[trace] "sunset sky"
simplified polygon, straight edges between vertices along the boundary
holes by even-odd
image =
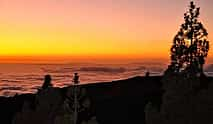
[[[20,61],[28,59],[33,61],[37,61],[42,58],[45,58],[52,61],[55,58],[88,58],[92,57],[97,59],[102,58],[160,58],[164,59],[169,58],[169,50],[174,36],[179,29],[179,25],[183,23],[183,15],[188,8],[190,0],[0,0],[0,61]],[[213,0],[195,0],[196,5],[201,7],[201,12],[200,19],[207,29],[209,36],[209,40],[213,42]],[[209,59],[213,58],[212,49],[209,52]]]

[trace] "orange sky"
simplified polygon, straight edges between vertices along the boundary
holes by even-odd
[[[186,10],[189,3],[188,0],[130,0],[61,0],[0,0],[0,58],[1,62],[14,62],[18,61],[22,62],[27,61],[54,61],[55,59],[59,60],[86,59],[104,59],[102,58],[119,59],[144,59],[142,58],[151,59],[155,58],[169,59],[169,50],[174,36],[178,30],[181,23],[183,23],[183,14]],[[196,4],[201,7],[201,19],[209,33],[209,38],[212,42],[213,26],[213,17],[212,11],[213,0],[196,0]],[[209,52],[209,58],[213,58],[212,49]]]

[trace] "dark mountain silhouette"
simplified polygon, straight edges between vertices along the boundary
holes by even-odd
[[[185,78],[179,79],[178,76],[173,76],[169,75],[169,77],[156,76],[148,77],[136,77],[124,80],[110,82],[91,84],[79,85],[80,90],[79,95],[81,96],[79,100],[82,108],[78,115],[79,123],[86,120],[90,122],[92,117],[98,124],[137,123],[145,124],[146,123],[154,123],[158,124],[165,123],[165,119],[169,123],[181,122],[186,123],[191,120],[195,124],[201,124],[201,122],[205,122],[205,124],[211,124],[212,120],[211,113],[213,113],[212,109],[208,109],[213,105],[212,90],[213,92],[212,85],[213,78],[211,77],[184,79]],[[46,124],[65,123],[68,119],[70,124],[72,117],[72,107],[65,108],[73,105],[73,86],[68,86],[70,87],[58,88],[50,87],[35,94],[28,94],[16,95],[13,97],[0,97],[0,106],[2,111],[0,111],[1,117],[0,122],[5,122],[5,124],[22,124],[35,123]],[[183,111],[185,114],[182,113],[181,119],[178,120],[179,117],[174,114],[169,114],[172,118],[168,119],[166,115],[170,112],[174,113]],[[188,107],[187,103],[193,104],[194,109]],[[185,97],[188,99],[186,104]],[[171,104],[175,103],[176,107]],[[198,110],[196,111],[190,111],[192,110]]]
[[[133,123],[145,123],[145,116],[144,109],[147,103],[151,102],[156,110],[160,110],[161,100],[162,95],[163,91],[161,87],[162,87],[162,83],[160,81],[162,77],[156,77],[136,77],[124,80],[103,83],[93,84],[80,85],[79,87],[87,92],[83,98],[88,97],[92,105],[88,113],[92,112],[91,116],[95,116],[98,123],[102,124]],[[68,87],[60,88],[50,88],[45,91],[40,92],[36,94],[27,94],[17,95],[13,97],[0,97],[0,105],[2,109],[0,122],[5,122],[5,124],[9,124],[13,121],[14,124],[25,124],[29,123],[33,124],[39,123],[41,124],[52,123],[52,121],[56,121],[56,118],[63,114],[66,115],[66,112],[61,109],[65,106],[64,103],[68,99],[70,99],[72,94],[72,86]],[[82,112],[79,115],[79,121],[90,117],[85,116]],[[47,112],[52,110],[54,110],[53,115],[52,119],[47,117],[51,114]],[[72,105],[72,102],[68,103]],[[68,116],[72,117],[71,115]]]

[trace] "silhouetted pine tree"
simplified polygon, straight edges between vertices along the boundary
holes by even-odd
[[[202,23],[198,20],[200,12],[200,8],[196,8],[194,2],[190,2],[190,6],[188,11],[184,14],[184,22],[181,26],[181,27],[179,31],[174,38],[172,47],[171,48],[171,69],[175,72],[189,71],[195,73],[202,73],[203,71],[203,66],[205,62],[205,59],[207,56],[209,48],[209,42],[207,39],[208,34]]]

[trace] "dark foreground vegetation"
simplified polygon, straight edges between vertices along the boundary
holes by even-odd
[[[185,79],[178,80],[177,76],[169,75],[169,78],[159,76],[147,77],[136,77],[124,80],[102,83],[81,85],[77,86],[78,90],[78,99],[79,103],[78,112],[78,117],[77,124],[88,123],[109,124],[128,123],[139,124],[152,123],[160,124],[163,123],[171,123],[176,124],[175,122],[187,124],[191,121],[196,120],[196,124],[201,124],[201,122],[206,122],[205,124],[212,124],[213,108],[213,98],[210,97],[213,89],[211,87],[213,78],[209,77],[201,78]],[[29,124],[27,123],[36,124],[64,124],[73,122],[73,106],[74,102],[73,95],[73,90],[74,86],[68,86],[70,87],[58,88],[51,87],[34,94],[23,94],[10,97],[0,97],[0,122],[4,122],[4,124]],[[183,113],[175,113],[179,110],[183,111]],[[191,109],[198,109],[203,111],[195,111]],[[190,104],[193,104],[195,108],[191,108]],[[195,86],[191,85],[190,82],[196,84]],[[185,87],[182,83],[186,83]],[[205,109],[206,105],[209,108]],[[166,114],[171,113],[173,114],[166,115]],[[174,120],[176,116],[176,120]]]
[[[162,77],[152,77],[146,78],[140,77],[136,77],[130,79],[110,82],[84,85],[78,86],[81,91],[79,97],[79,101],[82,102],[88,98],[90,104],[86,111],[79,112],[79,119],[87,121],[92,117],[96,117],[96,119],[100,124],[119,123],[135,122],[136,123],[144,123],[145,119],[144,107],[149,101],[154,103],[158,110],[161,103],[162,90],[161,87],[162,85],[160,81]],[[17,95],[9,98],[3,97],[0,98],[1,116],[0,122],[5,122],[5,124],[10,124],[13,120],[15,124],[16,123],[24,124],[24,122],[33,124],[40,123],[40,124],[53,123],[57,117],[66,115],[67,113],[72,119],[72,110],[62,110],[66,105],[64,104],[67,99],[68,101],[68,105],[71,108],[73,102],[72,99],[73,94],[72,93],[73,86],[69,87],[59,88],[49,88],[36,94],[27,94]],[[49,118],[50,114],[48,112],[52,110],[53,116]],[[88,114],[90,115],[85,115],[85,113]],[[16,117],[21,116],[23,117]]]

